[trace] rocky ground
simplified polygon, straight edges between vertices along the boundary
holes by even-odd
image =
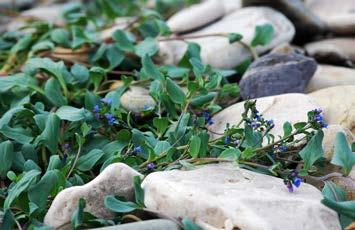
[[[338,213],[321,203],[323,196],[321,191],[325,183],[333,182],[344,190],[346,198],[343,202],[355,202],[355,156],[353,152],[346,160],[352,168],[349,173],[343,173],[337,164],[333,165],[334,143],[338,133],[344,133],[348,147],[354,151],[355,133],[355,0],[334,1],[328,0],[207,0],[182,9],[168,17],[167,24],[174,34],[159,40],[154,61],[163,65],[180,65],[190,45],[186,41],[199,44],[202,63],[221,70],[233,70],[230,81],[239,85],[240,91],[239,96],[221,101],[227,106],[213,115],[208,130],[210,140],[218,140],[224,133],[227,125],[237,125],[244,112],[246,100],[256,99],[256,107],[265,119],[272,119],[274,127],[269,133],[276,137],[285,135],[285,122],[292,124],[308,120],[307,112],[318,108],[322,109],[327,127],[323,129],[322,146],[324,150],[323,172],[313,175],[310,168],[309,175],[302,177],[302,186],[290,194],[284,184],[283,179],[238,167],[234,163],[226,162],[198,166],[190,169],[156,171],[147,175],[135,167],[113,161],[88,183],[66,188],[56,195],[43,219],[44,224],[56,229],[71,229],[70,222],[81,197],[86,200],[85,211],[104,219],[111,219],[116,215],[105,206],[107,195],[121,196],[134,201],[134,176],[142,177],[142,188],[144,192],[144,205],[150,214],[135,214],[152,220],[108,227],[104,229],[181,229],[180,219],[188,218],[203,229],[342,229],[355,229],[354,208],[348,210],[354,218],[343,225]],[[0,31],[15,31],[23,25],[23,17],[34,17],[60,25],[65,23],[58,13],[66,4],[58,2],[36,6],[30,1],[15,1],[19,9],[30,8],[21,12],[20,17],[1,17]],[[134,114],[144,113],[148,108],[160,107],[160,102],[153,97],[149,88],[141,85],[133,85],[120,96],[120,106]],[[89,58],[86,46],[75,50],[59,47],[53,48],[50,57],[54,60],[62,60],[73,63],[85,63]],[[253,47],[255,28],[264,24],[272,25],[273,32],[267,44]],[[115,30],[124,28],[132,22],[129,18],[116,18],[116,25],[105,29],[100,34],[102,41],[110,40]],[[241,42],[231,43],[224,35],[237,32],[243,36]],[[115,78],[106,92],[114,91],[126,83]],[[0,3],[1,13],[12,3]],[[245,71],[241,70],[247,59],[252,60]],[[296,146],[303,146],[310,140],[302,139]],[[199,229],[199,227],[185,225],[185,229]],[[3,66],[3,75],[8,74]],[[269,144],[265,140],[261,146]],[[296,163],[295,169],[302,167]]]

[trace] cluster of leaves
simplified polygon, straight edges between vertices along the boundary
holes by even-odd
[[[323,135],[318,110],[308,112],[308,121],[295,124],[285,123],[283,136],[275,137],[270,132],[274,126],[272,121],[264,119],[257,110],[255,101],[247,101],[239,124],[226,126],[226,131],[211,141],[209,126],[214,122],[211,115],[222,109],[222,102],[237,98],[239,90],[237,84],[229,83],[229,76],[236,71],[222,71],[202,63],[199,44],[190,43],[184,56],[177,66],[157,64],[158,41],[163,36],[168,36],[170,32],[161,13],[177,7],[182,1],[158,1],[157,11],[142,8],[142,0],[108,1],[92,1],[87,5],[74,4],[64,10],[65,25],[53,25],[46,22],[29,23],[26,28],[32,30],[5,33],[0,39],[0,67],[2,72],[12,74],[0,79],[0,175],[1,179],[0,198],[3,226],[10,228],[15,224],[29,229],[46,228],[41,222],[51,202],[60,191],[71,186],[82,185],[91,180],[111,163],[122,162],[145,174],[160,170],[183,168],[192,168],[196,165],[217,162],[231,162],[248,169],[288,179],[298,165],[303,166],[300,175],[304,176],[315,171],[322,162],[323,151],[321,146]],[[103,220],[84,211],[86,200],[81,200],[72,218],[73,228],[102,226],[122,223],[122,213],[128,213],[138,209],[144,209],[144,196],[140,186],[140,178],[135,178],[136,202],[129,202],[109,195],[105,201],[106,207],[120,214],[113,220]],[[156,101],[156,106],[149,106],[138,115],[123,108],[119,97],[132,86],[140,86],[149,89],[149,95]],[[72,63],[68,60],[56,61],[47,51],[58,47],[74,49],[89,48],[88,62]],[[342,167],[347,175],[354,164],[353,156],[342,134],[338,135],[333,163]],[[116,30],[108,40],[101,41],[97,31],[115,23],[114,18],[132,16],[126,28]],[[272,25],[258,25],[250,48],[270,42],[273,32]],[[342,200],[328,201],[324,202],[346,216],[349,205],[343,205]],[[232,42],[241,42],[242,34],[221,34]],[[107,88],[118,76],[123,83],[113,90]],[[184,220],[185,228],[198,229],[190,220]],[[308,144],[302,149],[305,140]]]

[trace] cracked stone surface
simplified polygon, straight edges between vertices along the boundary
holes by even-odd
[[[116,163],[108,166],[93,180],[82,186],[75,186],[65,189],[58,194],[55,198],[44,219],[44,223],[50,227],[64,229],[71,229],[70,224],[71,216],[76,209],[80,198],[84,198],[86,201],[86,206],[85,211],[88,211],[98,217],[105,218],[113,218],[115,214],[108,210],[104,206],[104,200],[107,195],[119,195],[131,200],[133,197],[134,192],[133,185],[133,176],[141,176],[141,174],[123,163]]]
[[[232,229],[236,227],[245,230],[259,230],[280,229],[296,230],[301,229],[310,230],[317,229],[326,230],[341,229],[337,214],[332,210],[321,204],[322,195],[320,191],[308,184],[303,183],[294,193],[289,193],[283,183],[282,179],[237,168],[235,165],[225,164],[206,165],[192,171],[180,171],[176,170],[152,173],[145,178],[142,185],[145,192],[145,205],[149,208],[177,218],[182,217],[188,217],[193,220],[211,227],[205,229]]]
[[[266,119],[273,119],[275,126],[270,132],[276,136],[283,134],[283,126],[284,122],[288,121],[293,124],[297,122],[307,121],[307,112],[316,108],[319,108],[319,105],[310,97],[304,94],[293,93],[291,94],[285,94],[281,95],[258,98],[256,104],[256,106],[259,111],[264,117]],[[218,138],[220,136],[213,133],[223,133],[228,122],[231,125],[235,125],[240,121],[241,115],[244,111],[244,102],[240,102],[226,108],[220,112],[213,116],[214,125],[209,126],[209,129],[214,132],[210,134],[212,139]]]
[[[320,105],[324,112],[324,118],[328,124],[339,124],[355,133],[355,85],[349,85],[345,86],[336,86],[323,89],[308,94]]]

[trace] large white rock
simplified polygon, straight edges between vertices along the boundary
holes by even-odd
[[[105,218],[110,218],[114,217],[114,213],[106,209],[104,205],[104,200],[107,195],[120,195],[130,200],[134,197],[133,180],[133,176],[141,176],[141,174],[123,163],[116,163],[108,166],[92,181],[82,186],[74,186],[63,190],[56,196],[44,219],[44,223],[49,226],[55,228],[63,227],[65,229],[70,229],[70,222],[72,214],[77,208],[78,202],[80,198],[84,198],[86,201],[86,206],[85,211],[88,211],[98,217]]]
[[[226,16],[221,20],[194,33],[187,34],[183,36],[196,36],[220,33],[239,33],[243,35],[242,41],[248,44],[250,44],[254,36],[256,25],[271,24],[274,28],[274,35],[271,41],[268,45],[255,47],[258,53],[262,53],[273,48],[282,43],[291,41],[295,33],[294,25],[282,14],[268,7],[246,7]],[[227,69],[233,68],[246,59],[251,57],[250,51],[245,47],[239,43],[230,44],[228,38],[219,36],[214,36],[212,37],[207,37],[191,39],[187,39],[187,41],[198,43],[201,47],[201,56],[204,63],[209,64],[216,68]],[[163,41],[159,43],[160,47],[160,51],[159,51],[161,58],[165,64],[177,64],[182,58],[187,48],[186,42],[180,41]]]
[[[298,122],[307,121],[307,112],[314,109],[319,108],[318,104],[310,97],[304,94],[293,93],[289,94],[285,94],[274,96],[264,97],[256,99],[256,106],[259,111],[265,119],[273,119],[275,126],[270,133],[274,134],[276,137],[283,134],[283,126],[284,122],[288,121],[293,124]],[[220,134],[224,132],[227,124],[234,125],[238,123],[241,119],[241,115],[244,111],[244,102],[240,102],[230,106],[213,116],[214,125],[209,126],[209,130],[213,131],[210,133],[212,140],[220,136],[215,133]]]
[[[309,82],[307,86],[305,91],[308,92],[312,92],[317,90],[334,86],[349,85],[355,85],[355,69],[329,65],[318,65],[317,71],[315,73]]]
[[[176,170],[152,173],[146,177],[142,184],[145,194],[145,204],[148,209],[152,209],[173,217],[179,218],[188,217],[194,220],[219,229],[231,229],[236,228],[246,230],[297,230],[301,229],[306,230],[326,230],[341,229],[337,214],[333,211],[321,204],[322,195],[320,191],[308,184],[303,183],[294,193],[289,193],[281,179],[237,168],[237,166],[226,164],[204,166],[198,169],[190,171],[180,171]]]
[[[205,25],[217,19],[223,17],[225,12],[223,4],[221,4],[219,0],[210,0],[197,4],[195,4],[178,12],[168,19],[167,23],[172,31],[177,33],[191,30]]]
[[[319,103],[324,112],[324,118],[328,124],[339,124],[355,133],[355,85],[349,85],[347,86],[339,86],[331,87],[319,90],[309,94],[317,103]]]
[[[134,113],[139,113],[151,108],[155,108],[156,104],[155,100],[149,95],[149,90],[146,89],[140,86],[130,86],[130,88],[124,93],[122,95],[120,99],[120,104],[121,102],[122,107]]]
[[[327,25],[332,32],[342,34],[353,34],[355,31],[355,0],[343,0],[339,1],[329,0],[306,0],[306,4],[310,9],[314,13],[322,19]]]

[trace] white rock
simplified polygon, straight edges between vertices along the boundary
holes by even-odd
[[[92,181],[82,186],[76,186],[65,189],[56,196],[44,219],[44,223],[50,227],[57,228],[64,225],[65,229],[71,228],[66,224],[70,224],[71,217],[73,213],[77,208],[77,205],[80,198],[84,198],[86,201],[86,206],[85,211],[88,211],[98,217],[105,218],[110,218],[115,217],[113,213],[105,208],[104,203],[105,197],[109,195],[119,195],[131,200],[133,197],[134,192],[133,185],[133,176],[142,176],[137,171],[122,163],[116,163],[108,166]]]
[[[333,61],[330,59],[339,59],[334,61],[338,61],[347,60],[355,61],[355,40],[352,38],[334,38],[330,39],[327,39],[313,42],[306,44],[305,48],[308,54],[320,60],[327,60],[328,58],[328,62],[329,62]]]
[[[323,230],[341,229],[337,214],[333,211],[321,204],[322,195],[320,191],[308,184],[303,183],[294,193],[289,193],[281,179],[237,168],[236,166],[220,164],[204,166],[198,169],[190,171],[180,171],[176,170],[152,173],[145,178],[142,185],[145,192],[145,203],[146,207],[176,218],[188,217],[200,223],[220,229],[229,229],[233,227],[245,230],[286,230],[312,230],[316,229]]]
[[[355,133],[355,85],[349,85],[347,86],[339,86],[331,87],[323,89],[313,92],[309,94],[320,106],[323,109],[325,121],[329,124],[339,124]]]
[[[319,108],[319,107],[312,98],[306,95],[302,94],[294,93],[289,94],[285,94],[274,96],[264,97],[256,99],[256,106],[259,111],[265,119],[273,119],[275,126],[270,132],[276,136],[283,134],[283,126],[284,122],[288,121],[293,124],[298,122],[307,121],[307,112],[314,109]],[[234,125],[238,124],[241,119],[241,115],[244,111],[244,102],[240,102],[230,106],[218,113],[212,118],[215,123],[207,128],[213,132],[211,135],[212,140],[220,136],[214,133],[223,134],[227,124]]]
[[[250,44],[254,36],[256,26],[268,23],[274,26],[274,37],[268,45],[255,47],[258,53],[262,53],[273,48],[282,43],[291,41],[295,33],[294,25],[282,14],[268,7],[246,7],[226,16],[221,20],[194,33],[187,34],[184,36],[196,36],[219,33],[239,33],[243,35],[242,41],[245,43]],[[246,59],[251,57],[250,51],[245,47],[239,43],[230,44],[228,39],[220,36],[214,37],[207,37],[191,39],[187,39],[187,41],[198,43],[201,47],[201,56],[204,63],[212,65],[214,67],[224,69],[231,69]],[[160,43],[160,55],[165,64],[177,64],[183,56],[187,48],[187,44],[182,41],[165,41]]]
[[[306,4],[310,9],[314,13],[320,17],[327,25],[332,32],[342,34],[353,34],[355,31],[355,0],[342,0],[335,4],[334,0],[306,0]]]
[[[149,95],[149,91],[146,89],[142,87],[138,86],[130,86],[130,89],[125,92],[121,97],[120,100],[122,107],[134,113],[138,113],[143,112],[143,111],[156,106],[156,103],[153,98]]]
[[[191,30],[205,25],[217,19],[223,17],[225,12],[223,4],[221,4],[219,0],[210,0],[197,4],[195,4],[178,12],[168,19],[167,23],[172,31],[177,33]]]
[[[323,142],[322,142],[324,153],[324,157],[329,161],[331,160],[333,155],[334,149],[334,144],[335,138],[337,133],[340,132],[344,133],[349,144],[350,144],[355,141],[355,138],[352,133],[348,129],[344,128],[340,125],[330,125],[325,129],[323,130],[324,132]]]
[[[312,92],[317,90],[334,86],[349,85],[355,85],[355,69],[348,68],[336,66],[326,65],[318,65],[317,71],[316,72],[311,79],[308,84],[305,91],[308,92]]]
[[[220,0],[221,4],[225,5],[224,6],[225,15],[226,14],[228,14],[233,12],[241,8],[242,8],[242,0]]]

